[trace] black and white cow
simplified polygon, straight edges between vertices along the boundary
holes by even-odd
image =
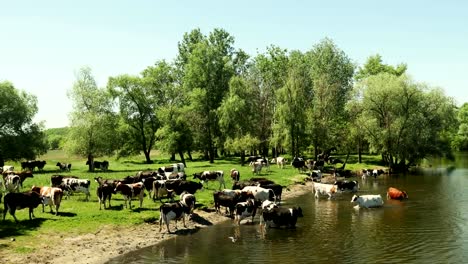
[[[164,224],[165,222],[167,229],[168,233],[171,233],[169,226],[169,224],[171,220],[175,220],[175,227],[177,230],[177,221],[181,219],[182,219],[183,223],[183,225],[186,229],[185,218],[186,214],[189,214],[190,210],[190,209],[181,202],[179,201],[180,202],[169,203],[165,203],[160,206],[159,232],[161,232],[163,222]]]
[[[305,160],[303,158],[299,157],[294,157],[291,163],[292,166],[300,171],[304,171],[306,168]]]
[[[200,173],[194,173],[193,176],[194,179],[200,179],[200,180],[203,185],[206,181],[206,185],[208,185],[208,182],[211,181],[218,181],[219,183],[219,188],[220,190],[222,185],[225,189],[224,172],[222,171],[204,171]]]
[[[167,177],[172,173],[185,172],[185,165],[182,163],[174,163],[169,166],[165,166],[158,168],[157,172],[159,173],[157,174],[163,175]]]
[[[250,199],[249,199],[245,202],[240,202],[235,205],[235,221],[236,219],[238,225],[240,225],[240,222],[244,219],[248,217],[252,217],[251,221],[253,222],[253,220],[255,216],[257,207],[254,200]]]
[[[73,165],[69,163],[65,163],[57,162],[56,166],[58,166],[60,171],[66,171],[70,172],[71,170],[71,166]]]
[[[292,207],[288,208],[284,207],[280,207],[276,208],[271,208],[268,210],[262,210],[262,217],[266,227],[278,227],[285,226],[289,228],[295,228],[297,221],[298,217],[303,217],[302,211],[301,207]]]
[[[335,185],[337,186],[339,191],[344,192],[357,192],[359,188],[359,184],[358,181],[335,181],[334,184]]]
[[[86,179],[79,179],[75,177],[63,177],[62,175],[62,180],[60,184],[55,186],[53,182],[51,187],[57,187],[62,189],[66,195],[68,200],[71,193],[80,192],[84,193],[86,196],[86,201],[89,201],[90,193],[90,180]]]
[[[93,161],[93,165],[94,169],[99,169],[103,171],[107,171],[109,167],[109,162],[105,160],[101,162],[99,161]],[[86,163],[86,165],[89,165],[90,163],[89,159]]]

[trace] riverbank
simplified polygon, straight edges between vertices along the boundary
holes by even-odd
[[[179,221],[178,226],[179,230],[175,232],[174,221],[171,221],[170,227],[173,234],[168,234],[165,227],[159,233],[159,223],[156,222],[137,225],[127,228],[120,228],[117,226],[105,226],[96,232],[74,237],[68,236],[61,234],[49,234],[36,237],[30,242],[35,244],[37,249],[33,252],[29,253],[20,253],[0,254],[1,263],[9,264],[20,263],[48,263],[52,264],[57,263],[79,263],[94,264],[103,263],[114,257],[131,252],[144,247],[152,246],[165,240],[173,238],[180,235],[186,235],[196,232],[201,228],[205,228],[218,223],[229,220],[229,218],[211,211],[195,210],[193,219],[186,222],[187,229]],[[308,182],[304,184],[297,184],[289,186],[283,193],[283,200],[301,195],[312,190],[312,183]],[[15,241],[11,241],[8,243],[15,243]]]

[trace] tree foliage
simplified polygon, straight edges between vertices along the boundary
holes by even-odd
[[[43,126],[33,122],[33,118],[37,113],[37,97],[15,88],[11,82],[0,82],[0,163],[3,164],[4,160],[10,160],[33,159],[37,156],[45,153],[47,149],[47,144],[45,135],[43,132]]]
[[[65,149],[70,153],[86,157],[91,161],[96,157],[113,154],[117,147],[116,143],[118,139],[116,131],[117,123],[117,118],[115,114],[112,110],[113,107],[111,95],[104,89],[98,88],[91,71],[89,67],[82,67],[77,74],[76,79],[71,90],[68,91],[68,95],[73,103],[73,109],[70,115],[71,124]],[[90,162],[90,171],[95,170]]]
[[[468,103],[464,103],[460,108],[457,113],[457,120],[459,125],[456,133],[453,140],[453,147],[458,150],[464,151],[468,151]]]

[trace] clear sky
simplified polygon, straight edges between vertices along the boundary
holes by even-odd
[[[177,53],[177,45],[184,33],[198,27],[206,35],[215,28],[222,28],[235,37],[235,48],[241,48],[253,57],[271,44],[290,50],[307,51],[325,37],[331,38],[356,64],[362,65],[370,55],[380,54],[386,64],[407,63],[408,72],[416,81],[443,88],[448,96],[454,97],[458,105],[468,101],[468,1],[421,1],[417,0],[367,1],[330,0],[326,1],[257,1],[251,0],[219,1],[84,0],[39,0],[0,0],[0,81],[7,80],[13,83],[15,87],[37,96],[39,111],[34,121],[44,121],[47,128],[69,126],[68,114],[72,109],[72,104],[67,95],[75,80],[75,73],[81,66],[90,66],[100,88],[106,85],[108,77],[123,74],[137,74],[158,60],[165,59],[172,62]]]

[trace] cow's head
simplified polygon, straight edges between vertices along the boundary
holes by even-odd
[[[300,207],[296,207],[298,208],[293,208],[293,215],[295,215],[297,217],[303,217],[302,208]]]
[[[351,200],[351,202],[355,202],[359,197],[359,195],[354,195]]]
[[[408,199],[408,195],[406,191],[402,191],[403,197],[403,198]]]

